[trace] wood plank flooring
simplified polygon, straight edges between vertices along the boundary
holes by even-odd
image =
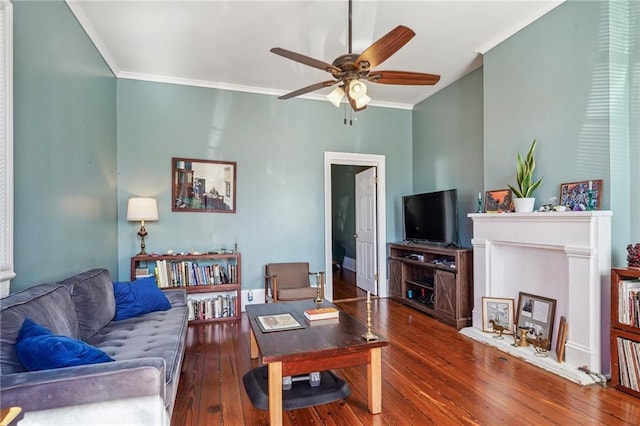
[[[437,322],[427,315],[387,299],[377,299],[372,303],[374,332],[390,340],[390,346],[383,349],[383,413],[371,415],[367,409],[365,366],[335,370],[351,386],[352,394],[346,400],[314,407],[284,412],[284,425],[619,425],[638,425],[640,421],[640,400],[608,387],[578,385],[539,369],[495,349],[462,336],[454,329]],[[249,359],[249,323],[244,315],[241,321],[195,325],[189,328],[185,359],[171,426],[194,425],[268,425],[268,413],[252,406],[244,390],[241,377],[258,363]],[[366,303],[362,300],[338,302],[340,308],[364,322],[366,318]],[[343,291],[355,291],[350,287]]]

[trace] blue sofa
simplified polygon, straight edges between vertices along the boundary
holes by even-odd
[[[0,400],[3,406],[21,406],[24,412],[36,411],[144,397],[156,396],[162,401],[169,419],[173,410],[184,353],[188,312],[186,301],[186,293],[182,288],[164,292],[171,304],[170,310],[154,312],[115,322],[115,301],[111,274],[105,269],[94,269],[65,279],[57,284],[41,284],[10,295],[0,300]],[[26,317],[57,334],[79,339],[106,352],[115,362],[37,371],[26,371],[17,356],[15,348],[16,338]]]

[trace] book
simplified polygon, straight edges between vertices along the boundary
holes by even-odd
[[[335,318],[339,318],[339,313],[338,309],[331,307],[325,307],[323,308],[318,308],[308,309],[304,311],[305,317],[311,321],[317,320],[321,320]]]
[[[304,328],[290,313],[284,313],[286,314],[281,314],[258,316],[257,321],[259,325],[263,332],[267,332],[289,330],[295,329]]]

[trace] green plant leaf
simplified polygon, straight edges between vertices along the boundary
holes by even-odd
[[[529,198],[542,182],[542,178],[534,182],[533,181],[533,176],[536,166],[534,155],[537,143],[537,139],[534,139],[525,159],[523,159],[520,153],[517,153],[516,172],[516,177],[518,188],[508,185],[509,187],[517,198]]]
[[[521,193],[519,189],[516,188],[509,184],[508,185],[508,186],[512,191],[516,197],[517,198],[525,198],[522,193]]]

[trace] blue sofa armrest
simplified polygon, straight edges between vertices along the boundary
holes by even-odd
[[[185,306],[187,303],[187,293],[185,289],[171,289],[167,290],[164,290],[164,293],[168,299],[172,307],[181,306]]]
[[[9,374],[0,376],[0,396],[3,406],[20,406],[25,412],[121,399],[157,395],[163,400],[165,396],[165,361],[161,358],[142,358],[144,359],[128,360],[47,370]]]

